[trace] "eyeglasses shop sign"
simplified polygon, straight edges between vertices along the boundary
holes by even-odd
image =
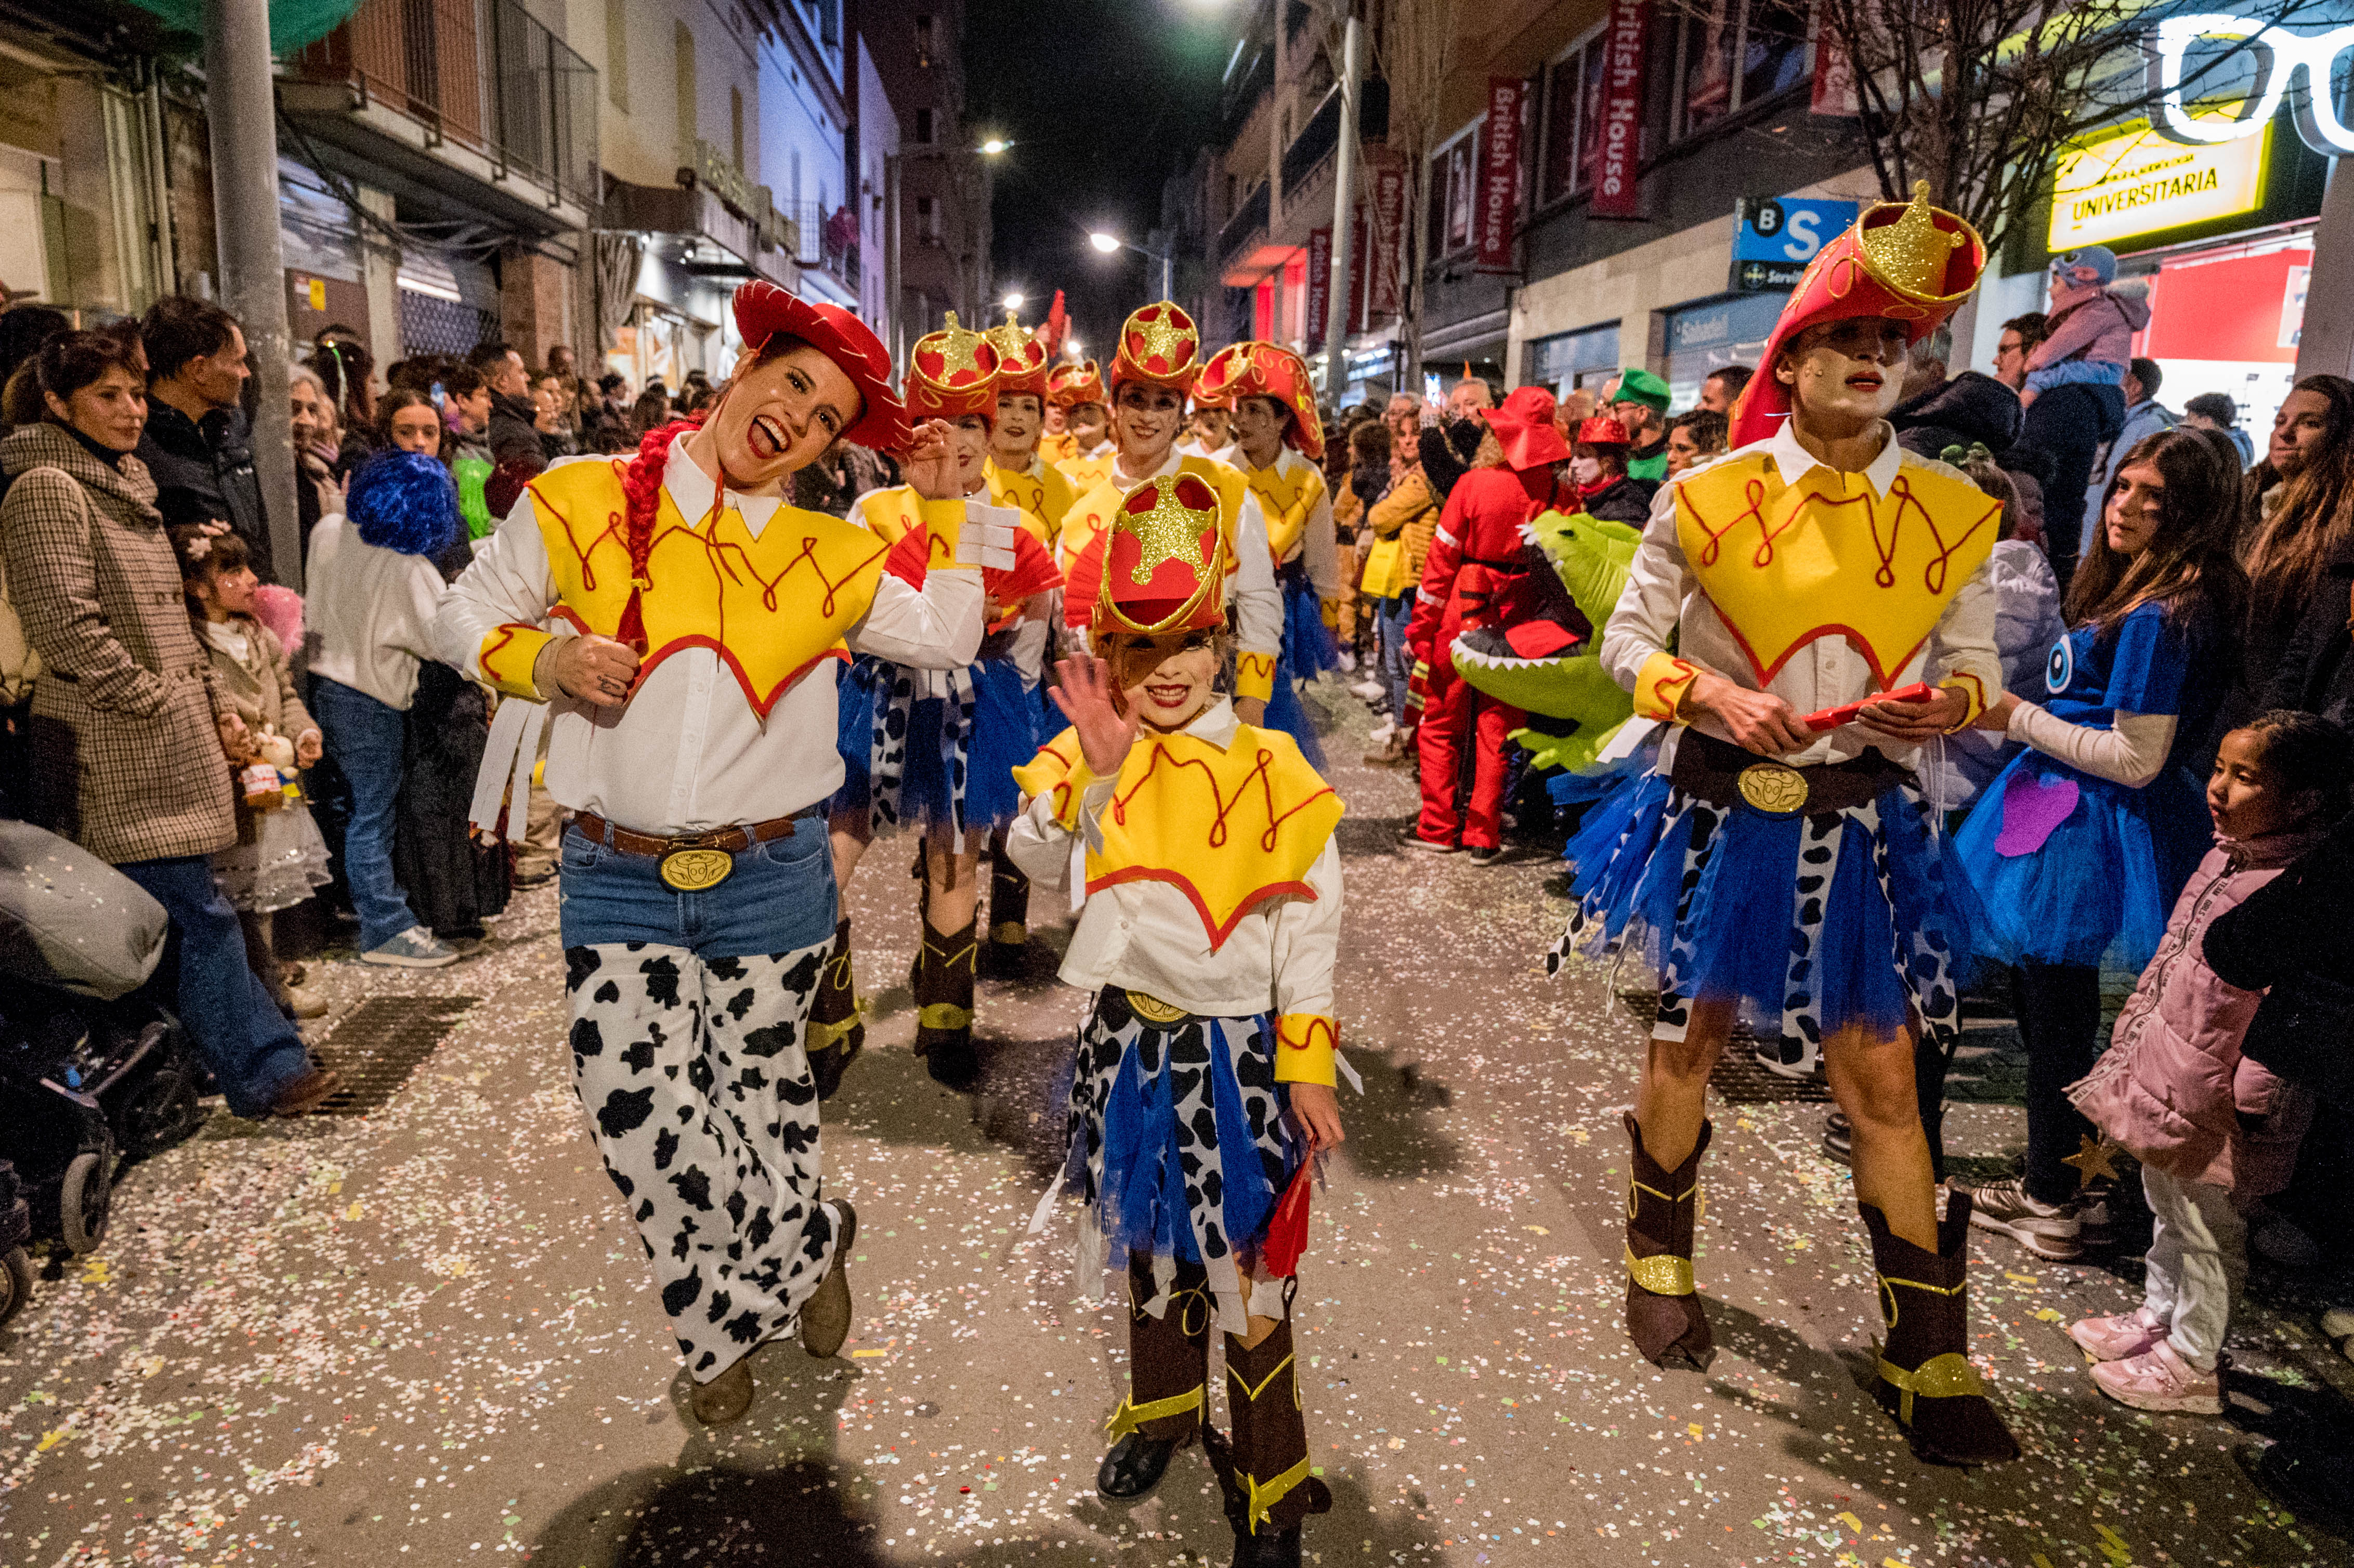
[[[2147,124],[2137,124],[2115,134],[2074,147],[2062,156],[2055,170],[2047,249],[2054,254],[2253,211],[2262,206],[2269,136],[2218,144],[2188,146],[2168,139]]]
[[[2354,24],[2308,35],[2222,13],[2168,16],[2143,38],[2148,90],[2158,101],[2157,134],[2183,145],[2215,145],[2259,138],[2267,131],[2285,96],[2289,98],[2301,137],[2316,154],[2333,158],[2354,154],[2354,132],[2339,118],[2331,93],[2344,66],[2354,66]],[[2185,101],[2186,84],[2194,95]]]

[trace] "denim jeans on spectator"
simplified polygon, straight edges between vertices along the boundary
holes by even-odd
[[[310,1066],[301,1038],[249,966],[243,934],[236,913],[216,885],[208,856],[188,856],[118,863],[116,868],[163,905],[180,938],[177,1003],[182,1021],[200,1059],[214,1073],[233,1113],[248,1118],[264,1116],[281,1091]]]
[[[326,749],[343,771],[350,789],[350,813],[344,842],[345,868],[361,927],[360,949],[365,953],[386,944],[418,924],[393,871],[395,806],[404,770],[404,715],[364,693],[326,678],[314,676],[310,707],[322,728]]]
[[[1415,593],[1411,591],[1376,601],[1375,615],[1379,648],[1380,677],[1390,696],[1390,721],[1403,729],[1407,716],[1406,698],[1413,661],[1405,646],[1405,633],[1415,601]]]

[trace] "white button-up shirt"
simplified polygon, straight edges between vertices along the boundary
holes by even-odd
[[[845,777],[838,750],[837,659],[823,659],[781,694],[764,723],[714,649],[698,646],[675,651],[649,671],[622,709],[600,708],[552,694],[546,786],[556,801],[639,832],[669,837],[778,818],[829,799]],[[440,658],[478,679],[482,641],[497,626],[518,623],[571,635],[571,623],[549,616],[559,597],[531,496],[525,493],[446,597],[434,631]],[[972,662],[983,633],[984,593],[978,571],[930,571],[921,591],[885,573],[865,618],[847,633],[851,647],[903,665],[949,669]],[[717,483],[684,453],[684,436],[672,446],[663,482],[683,519],[710,516]],[[780,499],[728,493],[725,498],[756,538],[776,516]],[[599,455],[559,461],[610,461]],[[738,635],[759,636],[757,624]]]
[[[1265,1012],[1332,1015],[1332,980],[1341,922],[1341,874],[1336,842],[1329,840],[1305,876],[1314,899],[1286,895],[1264,900],[1241,918],[1223,946],[1213,951],[1202,916],[1186,895],[1168,883],[1151,880],[1125,881],[1087,895],[1059,975],[1065,982],[1093,993],[1108,986],[1135,990],[1200,1016],[1245,1017]],[[1015,862],[1041,889],[1067,889],[1078,837],[1055,820],[1052,793],[1035,799],[1008,830],[1008,849]],[[1238,726],[1230,700],[1219,699],[1182,732],[1224,748],[1231,745]],[[1090,848],[1103,845],[1100,819],[1118,780],[1095,779],[1082,789],[1079,828]]]
[[[1674,490],[1690,472],[1659,490],[1623,592],[1604,630],[1598,656],[1620,685],[1632,691],[1646,660],[1670,648],[1684,661],[1749,689],[1760,689],[1750,661],[1689,567],[1678,533]],[[1948,601],[1930,638],[1893,678],[1894,687],[1924,680],[1933,685],[1956,673],[1977,676],[1990,705],[2002,690],[1991,567],[1984,563]],[[1793,654],[1764,688],[1802,715],[1853,702],[1880,691],[1867,662],[1843,636],[1819,637]],[[1856,724],[1835,728],[1785,760],[1801,766],[1849,760],[1872,747],[1900,759],[1915,747]],[[1925,469],[1967,484],[1967,477],[1950,466],[1904,450],[1883,421],[1883,444],[1863,475],[1883,499],[1903,466]],[[1784,485],[1796,485],[1820,462],[1799,443],[1787,421],[1774,436],[1717,461],[1728,461],[1764,450],[1773,458]],[[1702,716],[1694,726],[1728,742],[1732,739],[1712,717]],[[1662,770],[1672,764],[1672,745],[1659,759]],[[1825,620],[1836,618],[1836,607],[1824,607]]]

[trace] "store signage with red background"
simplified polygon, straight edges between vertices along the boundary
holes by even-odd
[[[1324,343],[1330,311],[1332,228],[1327,227],[1311,229],[1307,249],[1306,310],[1303,338],[1311,349]]]
[[[1525,85],[1518,77],[1490,77],[1487,116],[1480,138],[1478,204],[1475,220],[1479,272],[1515,272],[1513,245],[1518,207],[1521,154],[1521,110]]]
[[[1602,125],[1591,207],[1593,216],[1611,217],[1640,217],[1638,175],[1645,95],[1649,0],[1613,0],[1608,26],[1606,63],[1602,97]]]
[[[1365,331],[1367,324],[1365,314],[1368,260],[1368,241],[1365,207],[1361,203],[1353,211],[1350,235],[1349,270],[1345,330],[1352,334]]]
[[[2314,251],[2310,249],[2287,248],[2253,255],[2190,256],[2162,263],[2149,292],[2150,325],[2135,338],[2133,352],[2154,359],[2295,365]]]

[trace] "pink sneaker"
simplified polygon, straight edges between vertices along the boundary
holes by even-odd
[[[2182,1359],[2163,1339],[2148,1351],[2126,1360],[2095,1363],[2090,1373],[2102,1393],[2129,1406],[2149,1412],[2219,1415],[2224,1411],[2218,1372],[2200,1372]]]
[[[2165,1339],[2168,1331],[2144,1307],[2127,1314],[2089,1318],[2070,1325],[2066,1331],[2094,1362],[2119,1361],[2143,1353]]]

